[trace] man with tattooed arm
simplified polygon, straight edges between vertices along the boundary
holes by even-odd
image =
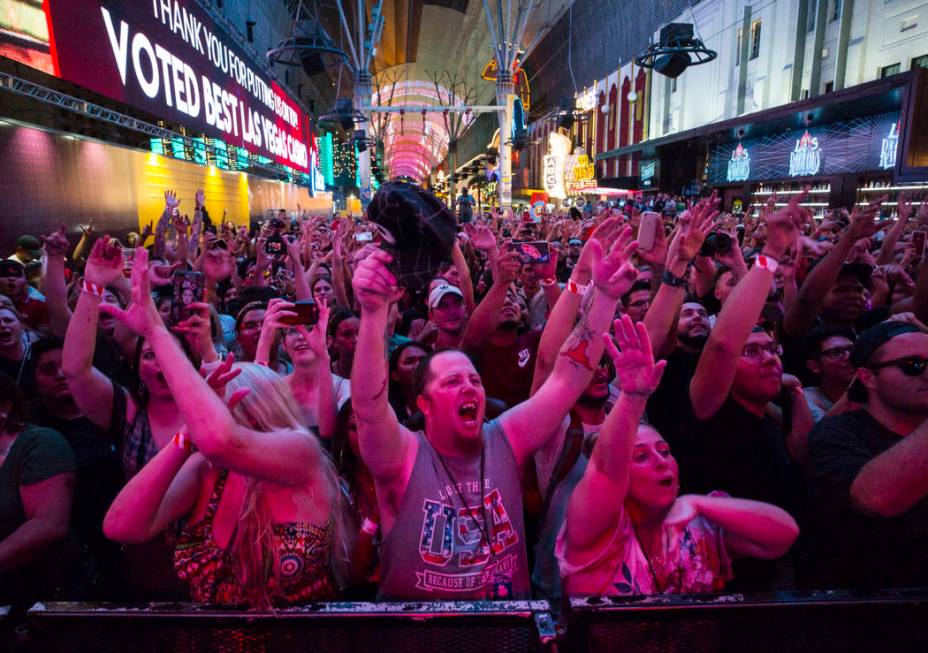
[[[548,440],[588,384],[603,352],[602,333],[608,330],[618,300],[637,275],[629,259],[638,243],[620,237],[609,246],[594,244],[592,301],[561,349],[551,375],[532,397],[510,409],[494,420],[484,423],[485,394],[479,373],[464,352],[451,349],[433,352],[420,363],[416,373],[417,403],[425,418],[425,430],[414,433],[399,424],[388,402],[385,339],[389,303],[398,283],[390,269],[391,255],[378,249],[359,264],[352,283],[361,309],[360,333],[352,372],[353,400],[361,456],[373,475],[379,503],[382,569],[379,599],[526,599],[530,594],[519,469]]]

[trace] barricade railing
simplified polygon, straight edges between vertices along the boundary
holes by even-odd
[[[629,651],[635,653],[781,651],[928,651],[928,589],[876,592],[783,592],[771,594],[573,599],[564,607],[557,637],[550,604],[544,601],[494,602],[319,603],[271,612],[251,612],[185,604],[124,605],[84,603],[38,603],[29,612],[28,632],[16,642],[19,650],[50,652],[81,651],[158,651],[345,651],[356,653],[388,651],[437,653],[468,650],[494,652],[523,651]]]
[[[389,651],[439,653],[446,651],[526,652],[543,650],[555,637],[547,601],[517,601],[509,602],[413,602],[377,603],[327,602],[269,612],[250,612],[184,604],[125,605],[82,603],[39,603],[29,610],[29,630],[25,649],[44,652],[127,651],[134,653],[204,651],[274,652],[279,651],[346,651],[352,653]]]
[[[928,651],[928,629],[924,625],[928,616],[928,589],[863,592],[830,591],[690,596],[572,599],[567,614],[569,635],[560,651],[633,651],[637,653],[675,653],[679,651],[745,652],[824,651],[865,651],[872,653],[895,651]]]

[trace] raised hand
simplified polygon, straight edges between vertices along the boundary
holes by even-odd
[[[46,254],[50,257],[63,257],[67,254],[68,244],[66,233],[66,226],[62,225],[58,230],[42,238]]]
[[[177,197],[176,192],[169,190],[165,190],[164,193],[165,202],[165,206],[166,210],[170,213],[179,207],[180,201]]]
[[[173,275],[175,271],[183,266],[183,262],[177,262],[171,265],[167,265],[152,261],[149,266],[149,281],[150,285],[158,287],[166,286],[172,282]]]
[[[848,230],[849,237],[856,242],[864,238],[868,238],[881,229],[886,227],[890,223],[882,224],[875,223],[875,218],[879,213],[882,203],[888,200],[888,195],[883,195],[862,208],[859,206],[855,206],[851,214]]]
[[[123,258],[122,249],[116,240],[106,235],[95,242],[85,266],[84,276],[87,281],[102,287],[110,285],[123,276]]]
[[[496,238],[490,229],[485,224],[473,224],[469,223],[465,229],[466,229],[473,245],[476,249],[486,252],[496,247]]]
[[[623,394],[646,397],[651,395],[658,386],[666,364],[664,360],[655,363],[650,341],[646,327],[643,322],[635,324],[628,315],[624,315],[614,322],[615,341],[607,334],[603,334],[605,349],[613,361],[619,385]]]
[[[494,280],[507,285],[515,282],[519,275],[521,268],[521,258],[517,252],[507,250],[498,258],[494,275]]]
[[[558,260],[558,250],[549,247],[549,258],[547,262],[542,263],[538,263],[533,266],[536,273],[539,279],[554,279],[556,275]]]
[[[87,225],[81,225],[80,227],[84,237],[89,238],[93,238],[96,233],[94,227],[94,223],[92,219]]]
[[[136,334],[146,338],[157,328],[164,326],[161,316],[155,305],[150,292],[148,276],[148,251],[142,248],[137,248],[133,258],[131,301],[125,310],[116,305],[105,303],[100,304],[100,311],[112,316]],[[122,275],[122,254],[117,248],[119,259],[119,275]]]
[[[296,330],[309,346],[317,358],[328,358],[327,340],[328,326],[330,314],[330,309],[327,302],[318,302],[319,315],[318,320],[311,330],[304,325],[295,325]]]
[[[206,380],[208,384],[217,394],[220,398],[225,398],[226,388],[227,384],[241,373],[241,367],[233,369],[234,358],[234,354],[230,353],[225,360],[220,363],[211,373],[207,373],[205,367],[201,366],[199,370],[200,375]],[[250,392],[250,388],[241,388],[233,393],[226,401],[228,407],[230,411]]]
[[[637,277],[637,271],[631,261],[632,256],[638,248],[638,242],[632,239],[632,230],[630,226],[626,226],[612,244],[608,252],[604,256],[602,243],[596,239],[590,239],[593,254],[592,273],[593,283],[597,289],[611,299],[617,300],[631,287]]]
[[[205,205],[205,192],[201,189],[197,189],[195,197],[195,205],[196,209],[202,209]]]
[[[767,227],[766,241],[763,250],[767,254],[778,260],[791,248],[795,249],[803,226],[808,218],[808,214],[800,208],[799,204],[807,198],[809,190],[807,186],[800,192],[791,197],[786,207],[768,216],[766,221]]]
[[[381,309],[385,310],[397,288],[397,282],[396,278],[389,268],[393,260],[392,256],[386,251],[376,248],[371,254],[359,262],[355,271],[352,281],[355,296],[363,311],[375,312]]]
[[[679,235],[676,254],[679,260],[689,261],[696,257],[708,235],[712,232],[715,227],[714,221],[719,214],[717,208],[720,202],[714,190],[709,199],[701,200],[689,212],[689,219]]]
[[[290,317],[297,317],[297,313],[294,311],[295,305],[291,302],[278,298],[273,298],[269,301],[262,327],[262,331],[272,332],[287,326],[280,320]]]
[[[212,340],[209,304],[202,302],[192,302],[186,306],[191,313],[188,318],[176,324],[172,329],[176,332],[184,334],[192,350],[198,354],[201,359],[207,360],[215,357],[215,351]]]

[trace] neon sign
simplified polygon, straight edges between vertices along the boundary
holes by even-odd
[[[789,173],[790,177],[815,175],[819,172],[821,165],[821,157],[822,151],[820,148],[818,139],[814,137],[806,130],[800,139],[798,139],[793,150],[790,154]]]
[[[727,166],[727,173],[726,178],[728,182],[746,181],[750,176],[750,157],[747,149],[739,142],[737,146],[733,151]]]
[[[882,139],[880,158],[880,164],[881,169],[889,169],[895,167],[897,155],[899,135],[898,132],[898,123],[893,123],[887,136]]]
[[[563,134],[552,132],[549,136],[549,149],[543,160],[543,179],[545,192],[552,198],[563,199],[567,196],[565,184],[565,168],[566,160],[571,148],[571,140]]]

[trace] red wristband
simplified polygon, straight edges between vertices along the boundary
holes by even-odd
[[[589,284],[584,285],[578,284],[571,279],[566,282],[566,290],[579,295],[583,295],[589,287]]]
[[[176,432],[172,439],[172,444],[176,447],[190,453],[194,451],[194,446],[185,429],[182,428]]]
[[[105,287],[100,285],[95,284],[84,279],[82,283],[82,292],[98,297],[102,297],[105,291]]]

